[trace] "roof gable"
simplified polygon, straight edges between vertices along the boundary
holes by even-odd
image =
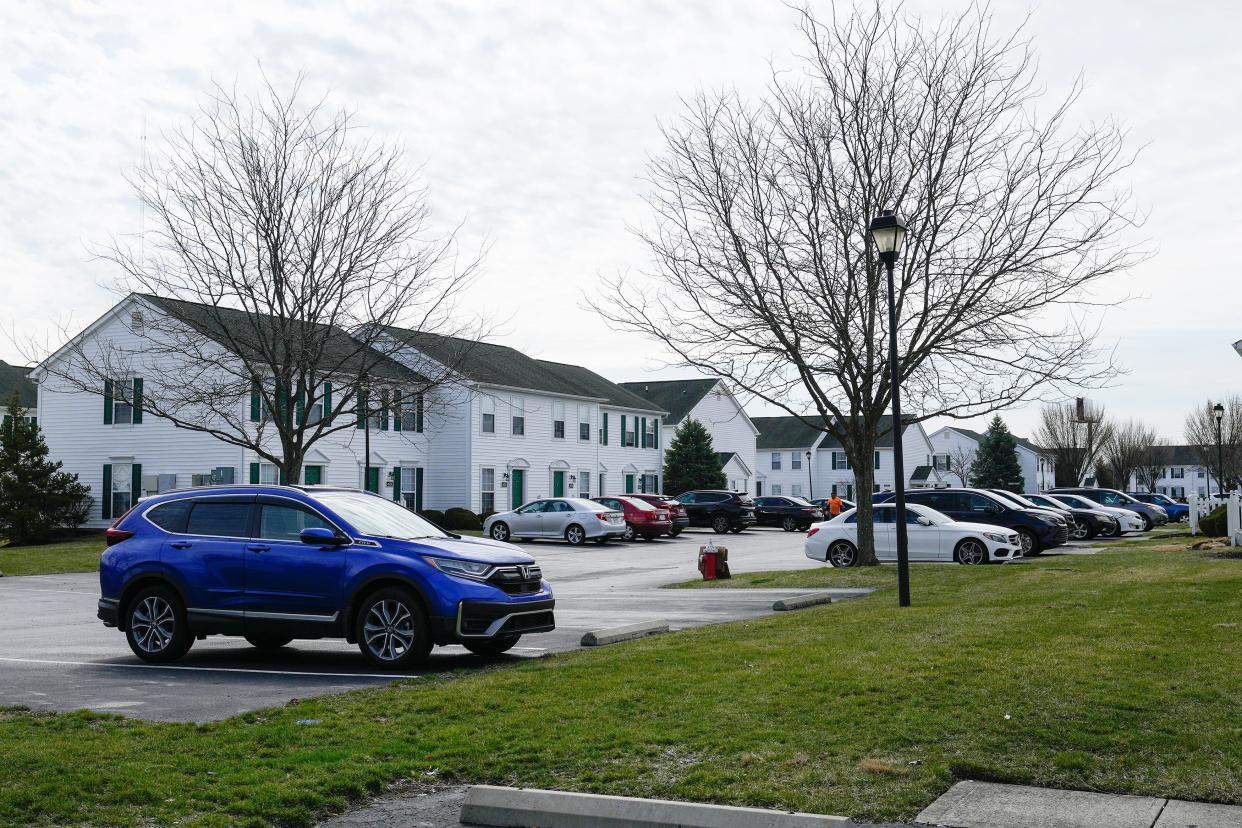
[[[720,380],[712,378],[696,378],[692,379],[631,382],[620,383],[621,387],[639,396],[660,409],[668,412],[668,423],[678,423],[687,417],[691,410],[714,389]]]

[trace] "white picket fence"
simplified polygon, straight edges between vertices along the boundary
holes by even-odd
[[[1189,496],[1189,522],[1191,534],[1199,534],[1199,520],[1221,505],[1227,505],[1227,535],[1232,546],[1242,546],[1242,496],[1237,492],[1232,492],[1226,500],[1218,497],[1200,497],[1192,492]]]

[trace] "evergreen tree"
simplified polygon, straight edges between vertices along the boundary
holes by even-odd
[[[713,445],[711,435],[699,421],[691,419],[683,423],[676,431],[666,453],[664,472],[664,491],[672,495],[694,489],[720,489],[726,486],[726,478]]]
[[[60,471],[61,463],[47,460],[48,448],[37,425],[26,416],[16,391],[8,402],[0,429],[0,535],[7,537],[12,546],[45,540],[56,528],[75,528],[85,521],[90,502],[89,489],[78,481],[77,476]]]
[[[998,414],[993,419],[979,444],[971,470],[971,485],[977,488],[998,488],[1017,493],[1024,491],[1024,481],[1016,452],[1016,441]]]

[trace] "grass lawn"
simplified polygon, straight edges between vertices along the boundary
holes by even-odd
[[[98,570],[99,558],[105,547],[103,532],[95,534],[86,534],[69,539],[41,545],[10,547],[6,541],[0,541],[0,573],[10,576],[78,572],[93,572]]]
[[[403,682],[201,725],[152,724],[96,714],[53,715],[14,710],[0,713],[0,823],[303,824],[402,778],[460,780],[755,805],[886,819],[908,819],[960,777],[1236,803],[1242,799],[1242,561],[1185,549],[1185,540],[1164,538],[1091,556],[1045,558],[1027,564],[984,567],[914,566],[912,609],[897,610],[890,567],[859,573],[811,572],[736,578],[733,586],[874,583],[881,591],[862,599],[523,663],[518,666]]]

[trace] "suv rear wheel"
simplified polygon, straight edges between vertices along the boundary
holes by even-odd
[[[795,532],[798,528],[796,520],[791,516],[786,516],[782,522],[782,529],[787,532]]]
[[[376,591],[365,599],[355,619],[355,636],[362,654],[375,665],[393,669],[407,669],[424,661],[430,652],[432,645],[427,622],[421,603],[409,590],[397,587],[388,587]]]
[[[728,516],[723,514],[718,514],[713,517],[711,525],[714,532],[718,534],[726,534],[730,528],[730,522]]]
[[[174,661],[183,656],[192,646],[194,639],[189,630],[184,606],[174,590],[166,586],[154,586],[141,591],[129,602],[126,613],[126,634],[128,643],[135,654],[144,661],[152,663],[164,663]]]

